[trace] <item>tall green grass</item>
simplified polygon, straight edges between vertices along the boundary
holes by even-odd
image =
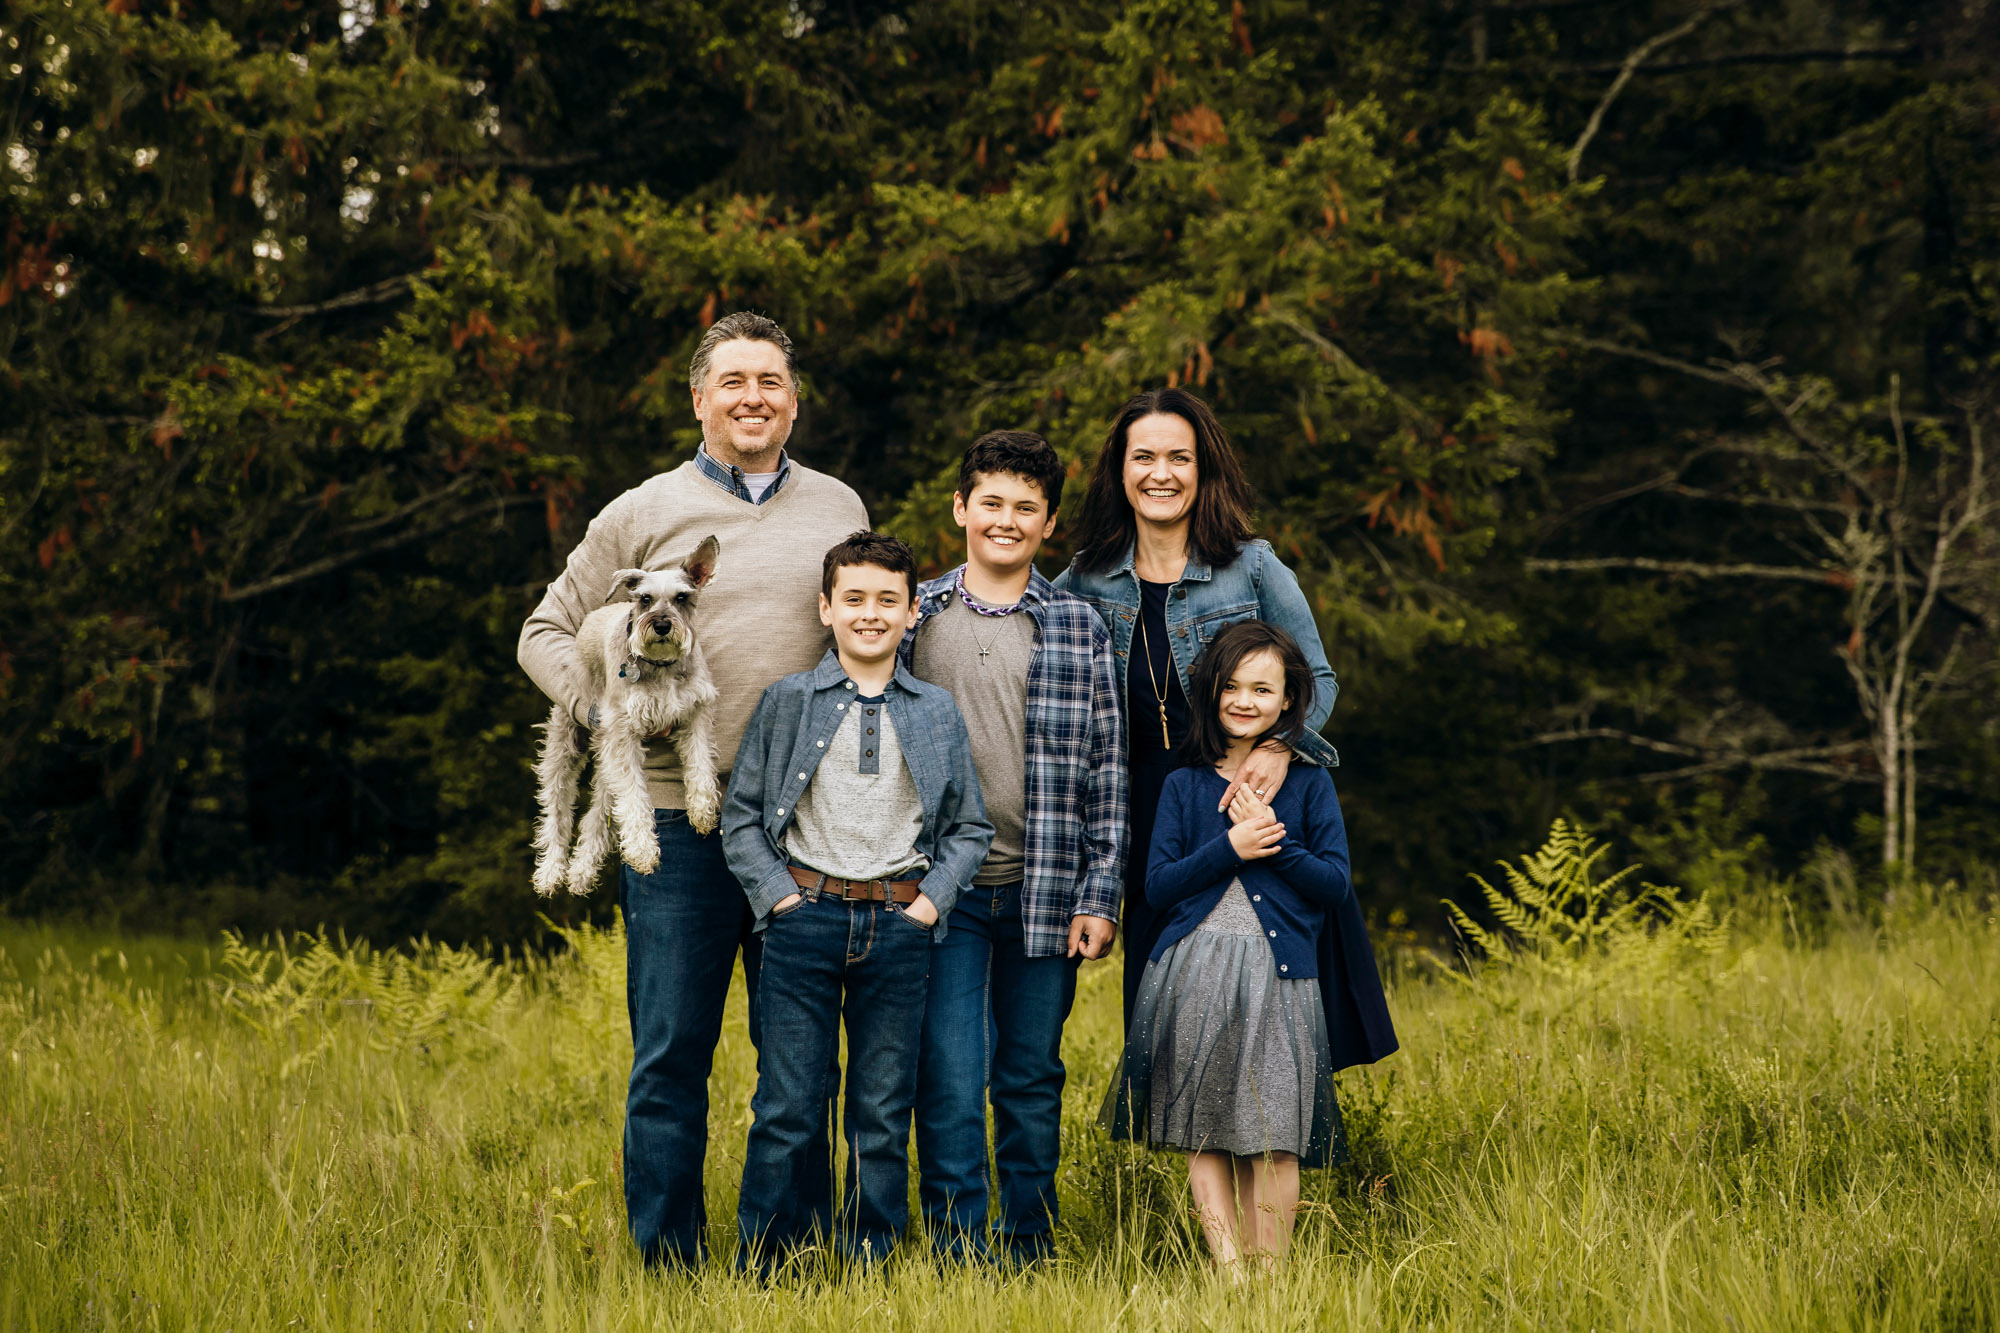
[[[389,955],[321,940],[278,950],[107,939],[19,925],[0,927],[0,1323],[6,1329],[844,1329],[1184,1328],[1967,1329],[2000,1327],[2000,925],[1962,895],[1904,909],[1885,924],[1803,940],[1781,911],[1713,948],[1674,952],[1671,967],[1566,970],[1493,965],[1467,979],[1420,973],[1392,988],[1404,1050],[1379,1068],[1340,1076],[1354,1162],[1309,1178],[1293,1264],[1241,1291],[1208,1274],[1190,1226],[1181,1162],[1102,1140],[1093,1121],[1118,1048],[1113,966],[1088,967],[1068,1034],[1062,1257],[1050,1270],[1019,1277],[903,1259],[875,1273],[805,1273],[761,1289],[729,1272],[735,1187],[754,1071],[738,984],[713,1076],[708,1202],[717,1262],[692,1279],[643,1273],[624,1239],[618,1153],[627,1058],[620,937],[582,932],[559,958],[506,961],[435,947]]]

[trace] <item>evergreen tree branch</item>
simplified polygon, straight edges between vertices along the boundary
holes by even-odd
[[[1530,558],[1523,563],[1528,572],[1584,572],[1629,569],[1706,578],[1759,578],[1841,586],[1844,575],[1838,570],[1755,564],[1714,564],[1695,561],[1663,560],[1646,557],[1593,557],[1589,558]]]
[[[1617,740],[1630,745],[1680,757],[1697,757],[1705,752],[1693,746],[1659,740],[1614,728],[1593,727],[1542,733],[1519,744],[1521,748],[1596,739]]]
[[[353,307],[383,303],[402,295],[421,274],[412,272],[340,294],[321,302],[286,306],[258,306],[238,307],[239,312],[266,318],[293,320]]]
[[[1917,58],[1921,53],[1912,45],[1898,44],[1885,46],[1736,52],[1682,60],[1654,62],[1638,66],[1633,74],[1668,74],[1711,68],[1748,65],[1761,66],[1879,60],[1899,61]],[[1549,72],[1559,74],[1598,74],[1622,71],[1624,63],[1601,62],[1556,67]]]
[[[462,490],[476,478],[476,474],[468,473],[438,490],[419,497],[394,510],[379,516],[353,523],[332,533],[335,538],[349,537],[397,522]],[[317,496],[306,500],[308,504],[319,504]]]
[[[1644,349],[1600,339],[1586,337],[1573,340],[1577,346],[1614,355],[1642,361],[1689,376],[1741,390],[1749,388],[1740,379],[1725,370],[1702,366],[1677,358]]]
[[[225,604],[250,600],[341,569],[376,555],[441,533],[470,521],[490,515],[496,517],[505,510],[544,503],[538,496],[513,496],[497,500],[492,506],[480,505],[426,526],[391,535],[368,545],[327,557],[243,587],[223,591],[220,598]]]
[[[1681,24],[1649,39],[1633,50],[1621,65],[1616,78],[1600,100],[1568,156],[1568,178],[1572,184],[1578,180],[1581,160],[1585,151],[1598,132],[1611,106],[1639,68],[1655,51],[1688,35],[1720,9],[1732,7],[1734,0],[1726,0],[1723,4],[1703,6]]]
[[[1614,728],[1599,727],[1544,733],[1521,743],[1522,748],[1589,740],[1613,740],[1637,748],[1698,761],[1673,769],[1638,775],[1637,781],[1666,782],[1744,767],[1767,770],[1795,771],[1871,786],[1880,780],[1877,774],[1859,772],[1823,761],[1870,752],[1873,742],[1864,740],[1759,752],[1716,750],[1663,741]]]

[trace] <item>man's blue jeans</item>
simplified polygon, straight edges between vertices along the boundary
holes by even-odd
[[[845,1018],[848,1062],[842,1122],[849,1160],[835,1249],[843,1258],[866,1261],[887,1258],[908,1219],[908,1144],[931,939],[930,929],[886,905],[848,901],[828,895],[808,898],[771,921],[765,933],[759,1004],[763,1038],[739,1203],[739,1265],[768,1271],[799,1246],[827,1237],[823,1223],[807,1204],[806,1178],[817,1168],[828,1065],[838,1054],[841,1019]]]
[[[985,1258],[989,1191],[985,1106],[990,1081],[999,1194],[998,1236],[1010,1262],[1029,1263],[1049,1255],[1059,1214],[1056,1188],[1064,1069],[1060,1051],[1062,1030],[1074,1000],[1078,962],[1062,957],[1029,959],[1024,952],[1019,883],[994,887],[973,885],[957,902],[947,936],[932,952],[919,1075],[916,1126],[921,1206],[935,1245],[950,1257]]]
[[[749,1035],[760,1048],[760,940],[751,933],[753,918],[740,884],[726,866],[720,837],[695,834],[680,810],[655,810],[661,856],[659,869],[645,877],[621,866],[620,899],[628,943],[628,1004],[634,1051],[624,1131],[624,1183],[630,1232],[645,1262],[699,1265],[705,1254],[704,1162],[707,1143],[708,1081],[737,952],[741,947],[749,996]],[[799,1207],[824,1219],[831,1216],[831,1147],[822,1095],[817,1134],[798,1173]]]

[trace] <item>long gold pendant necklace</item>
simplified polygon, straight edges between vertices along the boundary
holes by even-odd
[[[1146,629],[1146,617],[1142,600],[1142,604],[1139,617],[1142,648],[1148,668],[1150,687],[1155,695],[1162,732],[1162,747],[1170,752],[1173,748],[1169,733],[1167,711],[1165,707],[1166,691],[1160,685],[1150,653],[1150,646]]]

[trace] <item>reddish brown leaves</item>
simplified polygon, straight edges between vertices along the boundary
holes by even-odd
[[[1440,572],[1446,571],[1440,535],[1456,524],[1450,497],[1427,482],[1415,481],[1413,497],[1402,499],[1406,483],[1398,482],[1377,493],[1360,493],[1361,511],[1371,529],[1386,520],[1396,535],[1417,538]]]
[[[154,422],[150,434],[152,444],[161,451],[164,459],[172,461],[172,441],[185,433],[170,408],[168,412]]]
[[[1242,0],[1232,0],[1231,9],[1231,33],[1233,43],[1245,57],[1254,56],[1254,50],[1245,19],[1245,10]]]
[[[1192,152],[1199,152],[1208,147],[1226,144],[1228,137],[1223,121],[1218,113],[1206,105],[1199,105],[1187,111],[1176,114],[1170,120],[1174,142]]]
[[[474,309],[468,313],[464,324],[452,323],[449,328],[450,338],[454,351],[462,350],[469,339],[476,337],[485,337],[495,331],[495,326],[489,316],[482,310]]]

